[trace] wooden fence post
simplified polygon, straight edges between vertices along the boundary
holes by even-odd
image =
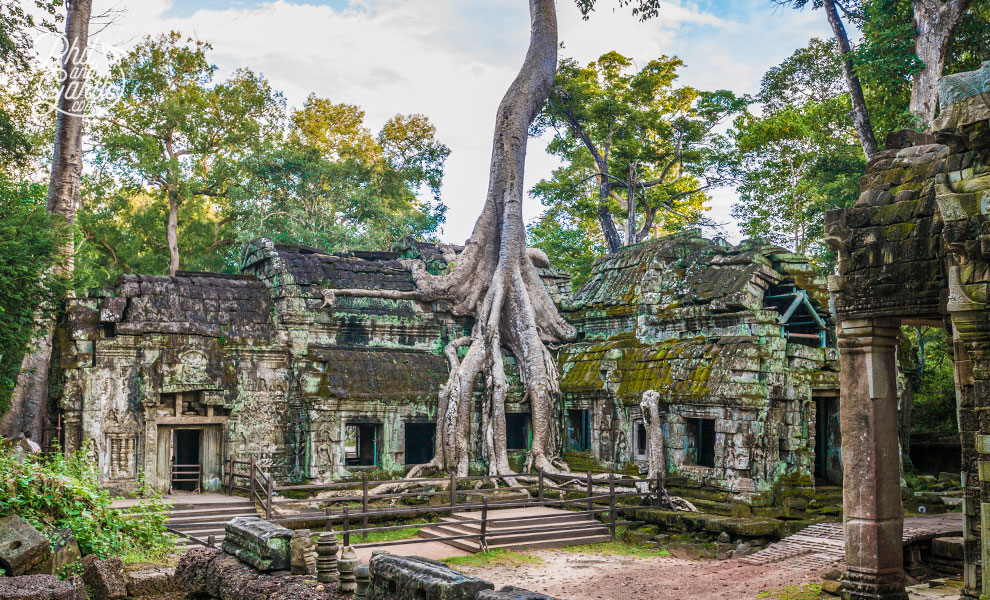
[[[480,530],[480,546],[482,551],[486,552],[488,551],[487,542],[487,530],[488,508],[488,500],[486,497],[482,497],[482,506]]]
[[[215,536],[211,534],[211,535],[208,536],[207,540],[207,544],[209,548],[214,548],[215,546]]]
[[[255,490],[255,459],[253,455],[250,457],[249,470],[249,499],[253,505],[254,502]]]
[[[266,489],[267,496],[266,513],[266,520],[271,520],[273,499],[273,475],[269,474]]]
[[[343,539],[344,548],[350,545],[350,541],[349,526],[350,525],[349,510],[346,504],[343,508],[343,520],[344,524]]]
[[[455,471],[451,470],[450,475],[449,491],[450,499],[450,505],[452,512],[456,502],[456,478]]]
[[[592,500],[593,492],[593,486],[592,475],[590,471],[587,474],[587,510],[589,511],[593,510],[593,498]]]
[[[538,500],[540,505],[543,506],[545,497],[544,486],[544,470],[540,467],[538,474]]]
[[[610,473],[609,482],[610,508],[610,541],[615,542],[616,526],[616,502],[615,489],[614,472]]]
[[[367,515],[368,509],[368,476],[364,472],[362,482],[362,507],[363,511],[362,524],[363,529],[367,530],[368,526],[368,519]],[[367,531],[362,532],[362,539],[367,542],[368,535]]]
[[[228,495],[233,495],[234,479],[234,458],[232,454],[229,462],[228,477]]]
[[[332,532],[331,508],[328,506],[325,510],[326,517],[325,532]]]

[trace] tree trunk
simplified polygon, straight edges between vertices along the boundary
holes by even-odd
[[[877,144],[867,108],[861,83],[854,71],[852,61],[850,57],[851,48],[846,31],[837,11],[834,0],[824,0],[823,5],[826,11],[829,23],[837,40],[840,50],[843,55],[843,71],[847,86],[850,93],[852,104],[851,117],[867,160],[871,160],[878,150]]]
[[[62,216],[71,226],[78,203],[82,163],[82,131],[86,80],[89,26],[93,0],[67,0],[65,38],[63,46],[62,65],[64,75],[59,95],[53,161],[47,201],[47,212]],[[11,407],[0,423],[0,433],[7,436],[25,435],[41,443],[47,417],[49,370],[55,321],[40,322],[36,349],[24,356],[11,401]],[[74,247],[71,228],[56,268],[62,276],[72,277]]]
[[[169,211],[167,220],[166,233],[170,259],[170,264],[169,271],[171,276],[175,276],[180,267],[180,260],[177,236],[177,217],[179,202],[170,192],[169,197]]]
[[[627,197],[627,216],[625,245],[629,246],[637,243],[636,234],[636,219],[635,194],[637,182],[636,167],[635,161],[631,161],[629,167],[629,173]]]
[[[666,475],[666,464],[665,441],[663,434],[659,406],[660,394],[652,389],[643,393],[641,406],[649,437],[649,456],[648,479],[655,479]]]
[[[574,339],[574,328],[560,316],[526,251],[522,204],[525,189],[523,176],[529,127],[549,94],[557,63],[557,24],[553,0],[529,0],[531,19],[531,38],[524,64],[502,100],[497,114],[486,204],[451,274],[434,276],[427,273],[421,261],[410,261],[419,297],[424,300],[449,299],[456,314],[474,314],[475,322],[465,357],[458,361],[455,349],[447,348],[452,371],[440,394],[437,455],[430,465],[467,475],[474,382],[483,370],[488,384],[482,433],[491,475],[511,475],[505,444],[505,398],[508,387],[503,365],[502,348],[507,348],[516,359],[520,378],[531,408],[533,436],[525,467],[560,472],[554,461],[559,453],[559,373],[546,344]]]
[[[617,253],[621,247],[621,241],[618,232],[611,214],[608,208],[608,201],[610,189],[610,185],[607,176],[607,168],[600,167],[603,174],[600,175],[598,218],[608,249],[609,253]]]
[[[913,0],[914,16],[917,33],[915,40],[915,53],[924,65],[913,77],[909,107],[911,112],[925,129],[929,129],[934,120],[936,110],[938,82],[943,73],[953,33],[965,14],[972,0]]]

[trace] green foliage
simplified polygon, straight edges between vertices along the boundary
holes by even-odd
[[[553,266],[569,273],[572,278],[571,283],[574,290],[579,289],[588,278],[595,259],[606,252],[607,248],[599,230],[593,221],[576,221],[573,216],[563,211],[560,206],[550,206],[537,220],[527,226],[528,245],[542,249],[551,259]]]
[[[86,455],[87,447],[66,458],[59,451],[44,457],[27,455],[21,463],[11,447],[2,447],[0,454],[0,515],[17,514],[41,531],[69,528],[75,537],[83,554],[96,554],[100,557],[141,554],[160,557],[173,549],[173,538],[165,533],[165,525],[168,515],[168,506],[157,499],[142,502],[128,509],[112,509],[109,493],[100,486],[95,464]]]
[[[562,159],[564,166],[555,170],[551,178],[538,183],[531,192],[552,210],[543,218],[567,221],[561,228],[545,222],[540,232],[542,247],[557,264],[574,260],[555,256],[555,246],[573,250],[572,240],[551,241],[552,232],[579,232],[593,240],[607,240],[615,222],[624,223],[628,217],[629,188],[635,189],[636,218],[627,245],[657,234],[667,234],[701,219],[709,188],[730,181],[733,173],[725,138],[713,131],[725,117],[741,110],[747,102],[727,91],[701,92],[689,87],[675,87],[678,69],[684,64],[675,57],[661,56],[637,71],[630,59],[614,51],[583,67],[571,59],[561,59],[550,97],[534,124],[532,133],[555,132],[546,150]]]
[[[217,268],[236,241],[235,229],[239,204],[249,199],[247,160],[277,131],[282,119],[282,100],[263,77],[243,68],[235,71],[226,81],[214,82],[216,67],[207,61],[208,44],[172,33],[155,38],[147,38],[113,65],[108,80],[120,86],[120,98],[110,98],[95,119],[96,160],[101,178],[89,188],[105,192],[84,204],[80,222],[93,252],[108,259],[121,272],[137,258],[113,244],[126,242],[131,235],[112,220],[126,202],[137,200],[143,204],[130,212],[143,212],[140,223],[159,217],[171,204],[180,208],[179,248],[197,258],[188,266]],[[140,248],[166,254],[164,219],[158,220],[158,244]],[[150,206],[148,199],[165,207]]]
[[[763,107],[762,114],[746,113],[735,120],[731,135],[735,142],[743,175],[738,190],[741,198],[733,208],[733,215],[741,221],[741,228],[749,236],[786,246],[809,256],[821,272],[829,273],[834,269],[835,257],[823,243],[823,213],[829,210],[851,205],[858,195],[858,179],[865,169],[865,160],[849,116],[850,104],[842,80],[841,59],[834,43],[812,39],[808,46],[799,50],[764,76],[758,98]]]
[[[441,560],[448,565],[464,567],[490,567],[503,566],[508,567],[537,566],[546,563],[543,559],[528,554],[502,549],[495,549],[464,556],[449,557]]]
[[[37,320],[52,317],[59,298],[63,297],[69,284],[57,275],[54,268],[59,259],[59,247],[68,232],[63,220],[49,216],[45,209],[46,186],[12,183],[0,172],[0,288],[3,292],[0,296],[0,415],[6,412],[24,353],[28,350],[35,333]]]
[[[958,432],[953,364],[948,345],[949,341],[948,335],[944,329],[928,327],[903,327],[902,329],[917,357],[918,371],[916,375],[919,381],[914,394],[914,402],[911,417],[911,429],[913,433],[932,434],[953,434]]]
[[[802,586],[795,585],[761,592],[756,596],[756,600],[818,600],[823,597],[822,589],[820,584],[807,584]]]
[[[428,238],[434,237],[443,222],[446,208],[439,200],[444,163],[451,150],[435,139],[436,129],[424,115],[397,115],[388,120],[376,136],[364,126],[364,112],[357,106],[333,103],[326,99],[310,96],[302,108],[292,114],[290,127],[284,141],[275,143],[269,151],[258,155],[251,162],[254,197],[243,209],[246,215],[239,236],[244,241],[263,235],[285,243],[301,243],[329,250],[370,249],[386,248],[405,237]],[[428,189],[434,201],[423,201],[422,196]]]

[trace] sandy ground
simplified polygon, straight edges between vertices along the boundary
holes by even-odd
[[[512,585],[568,600],[753,600],[759,592],[794,585],[820,582],[818,573],[789,567],[785,564],[762,566],[747,565],[736,561],[690,561],[673,558],[637,558],[551,551],[538,551],[529,553],[544,560],[542,565],[511,567],[458,568],[466,572],[493,582],[497,587]]]
[[[382,549],[394,554],[404,556],[418,556],[435,560],[440,560],[444,558],[469,555],[471,553],[450,546],[441,542],[424,541],[419,543],[388,546],[377,546],[373,548],[364,547],[352,541],[353,547],[358,557],[363,563],[368,563],[374,549]],[[352,540],[360,540],[360,536],[354,536]]]

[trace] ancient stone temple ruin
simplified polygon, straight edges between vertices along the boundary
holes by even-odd
[[[108,487],[134,488],[142,478],[155,489],[217,490],[232,458],[255,461],[279,481],[324,481],[373,469],[395,474],[433,458],[438,391],[450,368],[442,352],[446,342],[471,331],[471,318],[454,316],[446,303],[333,295],[332,290],[346,288],[414,290],[413,280],[398,258],[421,258],[434,273],[447,266],[443,253],[432,244],[408,243],[396,252],[325,253],[308,247],[281,245],[262,239],[243,247],[238,275],[180,272],[175,277],[124,275],[112,286],[69,301],[58,339],[57,397],[68,451],[89,441]],[[648,446],[640,400],[646,389],[660,392],[668,471],[740,494],[768,489],[783,474],[838,481],[837,363],[825,285],[805,259],[774,246],[713,242],[690,232],[635,246],[598,261],[588,283],[572,296],[569,276],[546,265],[539,269],[544,282],[580,335],[577,341],[557,349],[564,397],[558,413],[566,457],[576,463],[591,460],[620,469],[647,464]],[[507,406],[507,444],[520,464],[530,439],[529,410],[510,356],[506,359],[511,388]],[[474,461],[483,463],[481,436],[474,436]],[[481,385],[475,427],[480,426]]]
[[[990,61],[978,71],[943,77],[939,92],[940,114],[931,134],[903,131],[889,135],[886,149],[870,161],[855,207],[831,212],[826,218],[826,234],[839,255],[839,275],[829,278],[838,320],[838,343],[841,354],[841,418],[847,572],[844,585],[854,599],[905,599],[901,537],[903,525],[898,454],[895,348],[900,324],[918,324],[948,328],[952,333],[958,418],[963,454],[962,482],[965,488],[965,598],[990,598],[990,577],[981,574],[980,565],[990,561],[990,420],[984,415],[990,406],[990,312],[987,305],[990,263]]]

